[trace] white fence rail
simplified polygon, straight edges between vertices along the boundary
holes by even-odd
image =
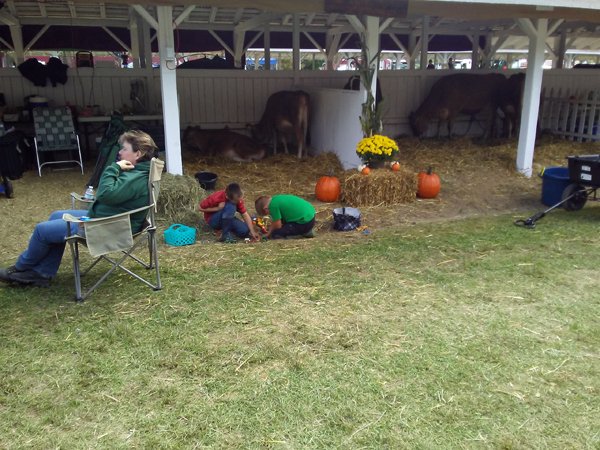
[[[600,89],[593,90],[581,89],[559,89],[549,88],[542,91],[542,103],[539,122],[542,129],[571,140],[581,142],[595,141],[600,140]]]
[[[273,92],[284,89],[303,88],[342,88],[352,73],[327,71],[273,71],[201,70],[178,70],[177,75],[178,91],[182,128],[193,123],[209,128],[227,125],[233,128],[243,128],[246,123],[256,122],[262,113],[267,97]],[[36,87],[15,69],[3,68],[0,72],[0,92],[4,93],[7,105],[20,107],[27,95],[38,95],[48,98],[53,104],[98,105],[104,113],[130,104],[131,82],[142,79],[148,89],[146,103],[151,111],[160,111],[160,81],[158,69],[132,69],[84,68],[68,70],[69,79],[65,85]],[[404,71],[381,71],[379,77],[384,98],[384,121],[387,133],[392,135],[408,131],[408,116],[423,100],[436,80],[452,72],[446,70]],[[545,70],[543,84],[546,89],[563,90],[592,90],[600,87],[600,71],[588,71],[566,70]]]

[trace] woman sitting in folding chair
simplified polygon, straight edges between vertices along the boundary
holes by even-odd
[[[6,269],[0,269],[0,280],[21,285],[48,286],[51,279],[57,274],[65,248],[65,240],[67,236],[67,222],[62,219],[64,212],[77,217],[86,216],[93,218],[106,217],[136,209],[148,205],[149,201],[148,183],[150,168],[150,161],[155,155],[157,147],[150,135],[140,131],[126,131],[120,138],[121,149],[119,153],[119,161],[106,167],[100,180],[96,197],[89,210],[54,211],[47,221],[37,224],[30,239],[28,248],[19,256],[15,264]],[[131,215],[131,230],[141,230],[147,213],[142,211]],[[76,233],[78,225],[71,222],[71,234]]]

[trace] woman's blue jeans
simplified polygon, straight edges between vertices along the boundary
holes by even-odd
[[[52,212],[49,217],[48,221],[38,223],[35,228],[30,238],[28,247],[17,259],[16,266],[18,270],[32,270],[47,278],[53,278],[57,274],[65,248],[65,241],[67,234],[67,223],[62,219],[63,213],[68,213],[76,217],[87,215],[87,210],[61,210]],[[71,233],[76,233],[79,225],[71,223]]]
[[[241,238],[246,238],[249,234],[249,228],[244,222],[236,218],[235,214],[237,210],[237,205],[231,202],[226,202],[224,207],[222,210],[218,211],[212,215],[209,221],[209,226],[213,229],[222,230],[224,236],[232,232],[237,236]]]

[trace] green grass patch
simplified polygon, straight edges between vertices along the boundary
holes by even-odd
[[[338,234],[312,240],[273,242],[257,245],[200,245],[184,248],[162,248],[161,258],[165,289],[155,293],[121,275],[114,277],[82,304],[72,303],[72,282],[66,264],[51,290],[0,288],[0,305],[3,323],[0,333],[0,446],[4,448],[392,448],[597,448],[600,444],[599,284],[600,246],[597,238],[600,208],[589,207],[577,213],[555,213],[543,220],[535,231],[514,227],[510,216],[408,226],[364,234]]]

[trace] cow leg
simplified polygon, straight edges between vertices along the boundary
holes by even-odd
[[[272,138],[273,146],[273,154],[276,155],[277,153],[278,135],[276,131],[274,129]]]
[[[289,154],[288,146],[287,145],[287,141],[285,137],[286,136],[282,134],[281,136],[283,145],[284,147],[285,154]]]
[[[303,157],[304,145],[304,134],[301,128],[302,127],[297,127],[295,131],[296,131],[296,138],[298,146],[298,152],[297,156],[299,159]]]
[[[448,139],[452,139],[453,119],[448,118],[447,122],[448,138]]]

